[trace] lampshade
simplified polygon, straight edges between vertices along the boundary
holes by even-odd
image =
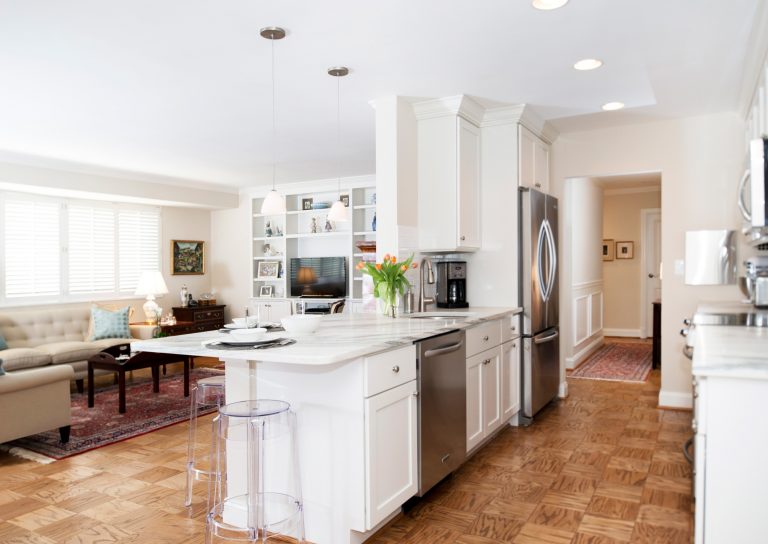
[[[300,267],[297,273],[297,280],[296,280],[298,284],[310,284],[316,282],[317,278],[315,271],[312,267]]]
[[[160,271],[154,270],[150,271],[142,271],[135,293],[135,295],[143,296],[150,295],[160,295],[168,293],[168,289]]]
[[[262,204],[261,213],[267,215],[282,214],[286,212],[285,202],[281,195],[274,189],[272,189],[265,198]]]
[[[334,202],[330,210],[328,217],[329,220],[337,222],[340,221],[348,221],[347,209],[342,201],[338,200],[339,201]]]

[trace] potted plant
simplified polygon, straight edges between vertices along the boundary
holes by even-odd
[[[395,317],[398,299],[398,295],[403,295],[411,285],[405,275],[409,268],[417,268],[417,264],[413,262],[413,254],[400,264],[396,257],[386,254],[381,263],[360,261],[355,267],[363,273],[371,276],[374,284],[374,297],[379,298],[383,304],[383,314],[389,317]]]

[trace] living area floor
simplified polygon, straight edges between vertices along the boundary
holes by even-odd
[[[451,477],[437,486],[422,500],[370,541],[376,544],[404,544],[577,543],[650,542],[690,543],[692,531],[691,471],[680,450],[690,433],[690,412],[657,409],[660,376],[656,370],[646,384],[570,380],[570,397],[546,409],[530,428],[506,428]],[[0,453],[0,543],[68,543],[150,542],[154,544],[190,544],[203,542],[206,484],[197,484],[192,508],[183,507],[187,437],[187,425],[179,424],[44,466]]]

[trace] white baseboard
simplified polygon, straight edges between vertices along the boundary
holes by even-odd
[[[603,344],[603,336],[600,335],[587,345],[572,356],[565,359],[565,363],[566,369],[573,370],[590,355]]]
[[[692,409],[693,398],[691,392],[664,391],[662,390],[659,394],[659,407],[672,408]]]
[[[568,381],[564,381],[560,383],[558,393],[558,397],[561,398],[567,398],[568,396]]]
[[[624,329],[608,328],[604,328],[603,331],[604,336],[621,337],[641,338],[641,333],[640,329]]]

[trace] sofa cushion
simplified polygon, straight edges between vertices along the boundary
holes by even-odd
[[[86,342],[69,341],[67,342],[57,342],[38,346],[36,349],[50,355],[52,364],[57,364],[74,362],[86,360],[103,349],[94,343]]]
[[[51,363],[51,356],[47,353],[35,348],[10,348],[3,351],[4,370],[9,371],[48,365]]]
[[[92,337],[88,339],[93,341],[97,340],[112,338],[130,338],[129,319],[130,305],[118,311],[110,311],[94,305],[91,310],[93,325]]]

